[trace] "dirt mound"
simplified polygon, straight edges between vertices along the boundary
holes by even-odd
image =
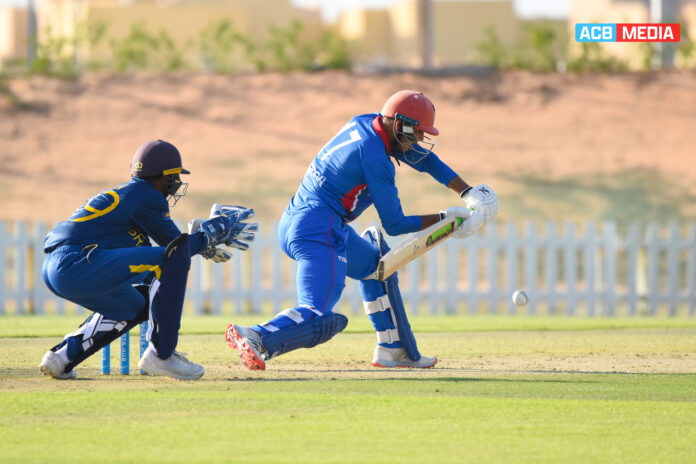
[[[436,104],[439,132],[435,151],[467,180],[494,185],[511,207],[503,210],[504,218],[538,217],[592,218],[596,207],[571,207],[593,202],[576,199],[588,194],[598,206],[603,201],[646,201],[655,195],[663,199],[663,207],[684,201],[685,206],[668,211],[678,217],[690,217],[688,206],[696,197],[696,165],[694,133],[696,126],[696,73],[633,74],[609,76],[546,75],[512,73],[448,77],[426,77],[409,74],[381,76],[326,72],[313,74],[185,75],[118,75],[92,74],[71,82],[40,78],[13,80],[0,98],[0,219],[62,220],[94,193],[127,180],[131,154],[144,141],[158,137],[175,143],[183,154],[185,166],[191,170],[189,196],[178,206],[175,216],[182,221],[191,216],[204,214],[213,201],[236,202],[254,206],[262,220],[277,219],[315,153],[352,115],[380,110],[385,99],[394,91],[405,88],[424,90]],[[416,180],[419,175],[401,166],[398,181],[407,214],[426,213],[457,200],[432,182]],[[556,193],[570,189],[576,194],[565,201]],[[611,207],[601,211],[611,217]]]

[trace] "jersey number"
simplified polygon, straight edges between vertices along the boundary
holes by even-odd
[[[354,129],[349,132],[349,139],[341,142],[327,149],[338,137],[350,129],[356,126],[357,122],[350,122],[344,126],[334,138],[322,149],[325,152],[319,156],[319,160],[324,160],[330,155],[337,150],[352,143],[359,141],[361,137],[357,129]]]

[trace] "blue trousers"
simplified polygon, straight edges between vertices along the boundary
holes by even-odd
[[[165,247],[141,247],[110,249],[89,246],[67,245],[56,249],[46,255],[43,266],[43,279],[48,288],[56,295],[116,321],[132,320],[147,305],[144,296],[131,285],[149,283],[154,275],[158,273],[164,254]]]
[[[332,211],[320,208],[315,208],[297,212],[285,211],[279,224],[278,238],[282,251],[297,262],[297,287],[298,307],[294,309],[306,320],[331,312],[338,301],[345,287],[345,276],[358,280],[364,279],[376,270],[380,254],[378,248],[369,242],[361,238],[353,228],[346,224]],[[281,313],[269,322],[251,327],[262,334],[293,325],[299,321]],[[269,324],[273,330],[266,329]]]

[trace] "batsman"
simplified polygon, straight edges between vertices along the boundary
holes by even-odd
[[[245,249],[253,238],[258,225],[242,222],[253,215],[253,210],[241,207],[213,205],[210,219],[191,222],[188,233],[182,234],[170,216],[168,200],[174,205],[186,192],[188,184],[182,181],[181,174],[190,174],[182,165],[180,153],[174,145],[162,140],[152,140],[138,147],[132,160],[131,181],[93,196],[67,220],[60,223],[49,232],[44,243],[43,279],[48,288],[56,295],[93,311],[77,330],[65,336],[64,340],[46,352],[39,366],[41,372],[56,379],[73,379],[77,377],[74,367],[140,323],[149,319],[147,338],[149,343],[138,365],[148,375],[161,375],[183,380],[200,378],[204,373],[204,367],[193,362],[176,350],[184,297],[191,256],[199,254],[216,262],[224,262],[230,259],[232,253],[216,246],[224,245]],[[161,245],[152,247],[151,239]]]
[[[494,190],[483,184],[472,187],[432,152],[434,143],[430,137],[440,134],[435,125],[435,106],[422,92],[403,90],[391,95],[380,112],[355,116],[319,151],[307,170],[296,193],[283,213],[279,226],[278,237],[282,250],[297,263],[297,306],[283,311],[270,320],[251,327],[229,324],[225,337],[229,346],[238,350],[243,364],[249,369],[264,370],[267,360],[299,348],[308,348],[327,341],[347,327],[347,317],[332,311],[344,290],[346,276],[359,281],[365,310],[377,334],[377,343],[371,365],[376,367],[431,368],[437,363],[437,358],[421,355],[408,321],[398,284],[398,273],[394,273],[383,282],[376,279],[375,273],[379,259],[390,250],[380,229],[372,226],[360,235],[348,224],[374,203],[384,231],[393,236],[419,231],[449,216],[465,219],[453,234],[459,238],[469,237],[497,214],[499,203]],[[396,165],[404,164],[415,170],[426,173],[461,197],[463,204],[434,214],[406,216],[403,212],[395,183]]]

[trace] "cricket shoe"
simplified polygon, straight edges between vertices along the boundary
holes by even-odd
[[[203,366],[192,362],[186,358],[185,354],[180,352],[174,351],[170,357],[164,360],[158,357],[157,352],[153,345],[149,344],[143,355],[138,363],[138,367],[147,374],[157,376],[166,376],[180,380],[196,380],[203,376],[205,372]]]
[[[249,327],[239,326],[233,324],[229,324],[226,331],[226,342],[229,347],[238,351],[243,365],[251,370],[265,370],[265,359],[263,346],[261,343],[261,336]]]
[[[68,373],[64,372],[65,367],[67,364],[60,355],[50,350],[43,356],[43,357],[39,367],[40,371],[45,375],[53,377],[54,379],[65,380],[77,379],[77,375],[75,371],[71,369]]]
[[[373,359],[371,363],[372,367],[389,368],[430,368],[436,365],[438,361],[435,357],[422,356],[417,362],[410,359],[403,348],[390,348],[377,345],[375,350]]]

